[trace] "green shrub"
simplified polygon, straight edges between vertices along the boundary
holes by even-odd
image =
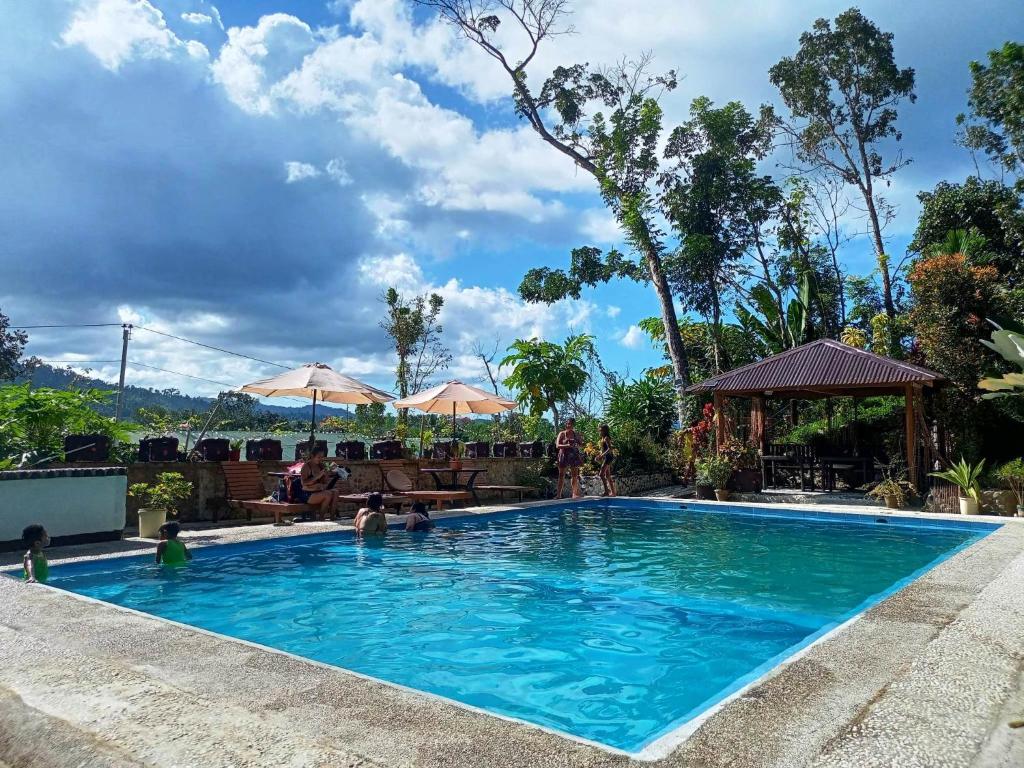
[[[137,483],[130,486],[128,490],[128,495],[140,501],[141,507],[165,510],[169,515],[176,515],[180,504],[191,497],[193,486],[192,482],[185,479],[181,473],[173,472],[163,472],[156,476],[156,483]]]

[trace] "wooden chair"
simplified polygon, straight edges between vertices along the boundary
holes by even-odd
[[[436,504],[439,510],[443,510],[446,503],[450,504],[456,501],[465,501],[473,498],[469,491],[451,490],[439,490],[423,491],[415,490],[414,481],[404,472],[404,462],[387,460],[379,463],[382,479],[382,492],[394,492],[415,502],[419,501],[428,504]]]
[[[248,519],[251,523],[253,512],[273,515],[276,526],[282,524],[282,516],[286,514],[293,515],[316,511],[310,504],[263,501],[267,495],[258,462],[221,462],[224,474],[227,500],[231,507],[244,509]]]

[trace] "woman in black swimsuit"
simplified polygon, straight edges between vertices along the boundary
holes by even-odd
[[[603,496],[610,497],[617,495],[612,469],[614,461],[614,454],[610,438],[610,431],[607,424],[601,424],[599,428],[600,440],[600,449],[601,467],[599,472],[604,488]]]

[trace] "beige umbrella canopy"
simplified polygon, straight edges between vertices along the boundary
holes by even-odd
[[[268,396],[287,396],[310,397],[314,403],[311,423],[310,443],[314,440],[315,415],[317,398],[327,402],[358,405],[390,402],[395,398],[388,393],[333,370],[325,364],[316,362],[306,364],[298,368],[267,379],[260,380],[243,386],[240,391]]]
[[[428,413],[451,414],[454,434],[456,414],[494,414],[515,408],[517,403],[481,389],[455,380],[393,402],[395,408],[414,408]]]

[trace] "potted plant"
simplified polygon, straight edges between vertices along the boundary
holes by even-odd
[[[239,438],[231,440],[229,444],[229,461],[240,461],[241,457],[241,452],[243,445],[243,440]]]
[[[1024,459],[1018,458],[1001,466],[996,472],[996,476],[1001,480],[1006,483],[1013,493],[1017,500],[1016,511],[1016,517],[1024,517]]]
[[[713,455],[697,463],[698,486],[709,485],[713,488],[716,499],[720,501],[728,500],[730,493],[726,487],[733,473],[733,467],[731,461],[724,456]]]
[[[709,500],[715,498],[713,482],[710,473],[710,459],[706,458],[699,458],[694,461],[694,478],[696,497],[702,500]]]
[[[932,472],[932,476],[947,480],[960,488],[959,501],[961,514],[979,514],[980,486],[978,480],[984,468],[984,459],[975,465],[969,464],[962,456],[960,461],[949,469],[941,472]]]
[[[143,538],[157,538],[160,528],[166,521],[168,516],[175,516],[181,502],[191,497],[193,488],[192,482],[185,479],[181,473],[173,472],[165,472],[157,475],[155,483],[135,483],[129,487],[128,494],[139,501],[141,505],[138,511],[139,521],[139,536]]]
[[[886,507],[893,509],[900,509],[906,504],[906,494],[903,488],[898,481],[892,478],[885,478],[867,493],[871,497],[884,499]]]
[[[457,471],[462,469],[463,444],[453,438],[451,444],[450,468]]]

